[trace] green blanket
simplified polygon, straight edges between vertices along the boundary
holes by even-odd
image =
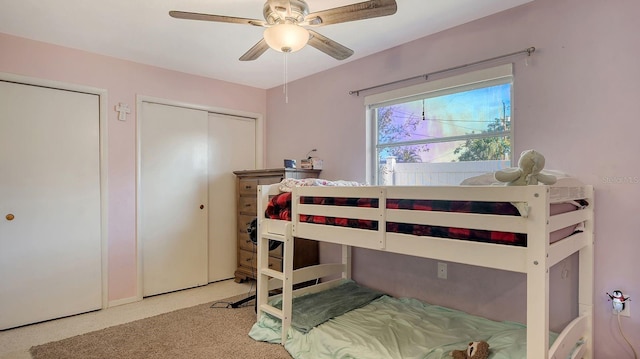
[[[361,286],[352,281],[346,281],[343,283],[330,289],[320,292],[297,297],[293,299],[292,317],[292,327],[303,333],[307,333],[312,329],[328,320],[363,306],[383,295],[383,293],[378,291]],[[282,304],[281,299],[271,304],[281,310]]]
[[[513,359],[526,357],[526,327],[520,323],[494,321],[455,310],[429,304],[410,298],[394,298],[384,295],[368,304],[326,321],[306,333],[294,329],[290,329],[284,346],[295,359],[391,359],[395,358],[408,359],[437,359],[450,358],[450,351],[456,349],[464,349],[469,341],[485,340],[490,344],[491,352],[490,359]],[[274,343],[280,343],[280,321],[264,314],[254,325],[249,334],[252,339]],[[550,344],[554,341],[558,334],[550,333]]]

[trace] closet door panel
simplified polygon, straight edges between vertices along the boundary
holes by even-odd
[[[210,259],[209,268],[209,280],[214,281],[232,278],[237,266],[237,245],[236,236],[237,232],[236,205],[236,188],[234,171],[240,169],[255,169],[256,161],[256,120],[219,114],[209,114],[209,184],[209,201],[212,205],[209,222],[209,255]]]
[[[207,170],[208,166],[208,115],[206,111],[197,110],[174,106],[143,102],[140,129],[140,176],[139,193],[140,239],[142,243],[143,285],[143,297],[207,284],[208,245],[207,240],[208,233],[207,224],[209,207],[207,198],[208,190]]]
[[[99,96],[91,94],[0,81],[0,304],[0,330],[12,327],[99,309],[102,305],[100,177],[99,138]]]

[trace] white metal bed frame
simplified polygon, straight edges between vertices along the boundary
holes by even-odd
[[[524,273],[527,279],[527,357],[544,359],[559,358],[591,358],[593,354],[593,215],[594,199],[592,186],[566,186],[462,186],[440,187],[300,187],[292,189],[292,222],[262,218],[258,222],[258,263],[257,312],[258,318],[264,311],[282,320],[282,344],[290,327],[293,295],[323,290],[337,284],[339,279],[327,280],[315,285],[294,290],[293,285],[328,276],[350,278],[351,247],[359,247]],[[549,268],[576,252],[579,252],[579,271],[578,316],[563,329],[551,348],[549,348]],[[526,205],[528,215],[520,217],[464,213],[385,209],[386,198],[473,201],[520,202]],[[386,232],[386,221],[520,233],[527,234],[527,246],[523,247],[432,237],[417,236]],[[342,245],[342,263],[324,264],[293,270],[294,237],[334,243]],[[373,220],[380,221],[376,231],[299,222],[299,214]],[[378,198],[380,208],[364,208],[299,204],[301,196],[371,198]],[[282,272],[268,268],[268,244],[270,240],[282,241],[284,248]],[[585,209],[550,216],[550,204],[585,198],[589,204]],[[550,244],[550,232],[584,222],[584,231]],[[258,213],[262,217],[270,197],[278,193],[278,185],[258,187]],[[269,291],[282,288],[282,310],[268,305]]]

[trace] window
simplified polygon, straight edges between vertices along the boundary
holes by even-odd
[[[510,64],[489,69],[481,70],[367,97],[364,102],[368,105],[369,159],[368,169],[373,183],[384,185],[457,185],[465,178],[510,166],[512,130],[511,104],[512,100],[512,68]]]

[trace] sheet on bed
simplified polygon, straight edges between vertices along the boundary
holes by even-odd
[[[425,303],[414,299],[405,298],[397,299],[385,295],[364,306],[329,320],[305,334],[294,329],[289,330],[287,341],[284,346],[294,359],[327,359],[331,358],[388,359],[394,358],[413,359],[437,359],[450,358],[450,351],[465,348],[468,342],[478,340],[486,340],[491,346],[491,359],[526,358],[526,327],[521,324],[509,322],[498,322],[467,314],[463,312]],[[253,339],[275,343],[280,343],[280,321],[264,314],[259,321],[254,325],[249,334]],[[550,342],[554,341],[558,335],[551,333]]]

